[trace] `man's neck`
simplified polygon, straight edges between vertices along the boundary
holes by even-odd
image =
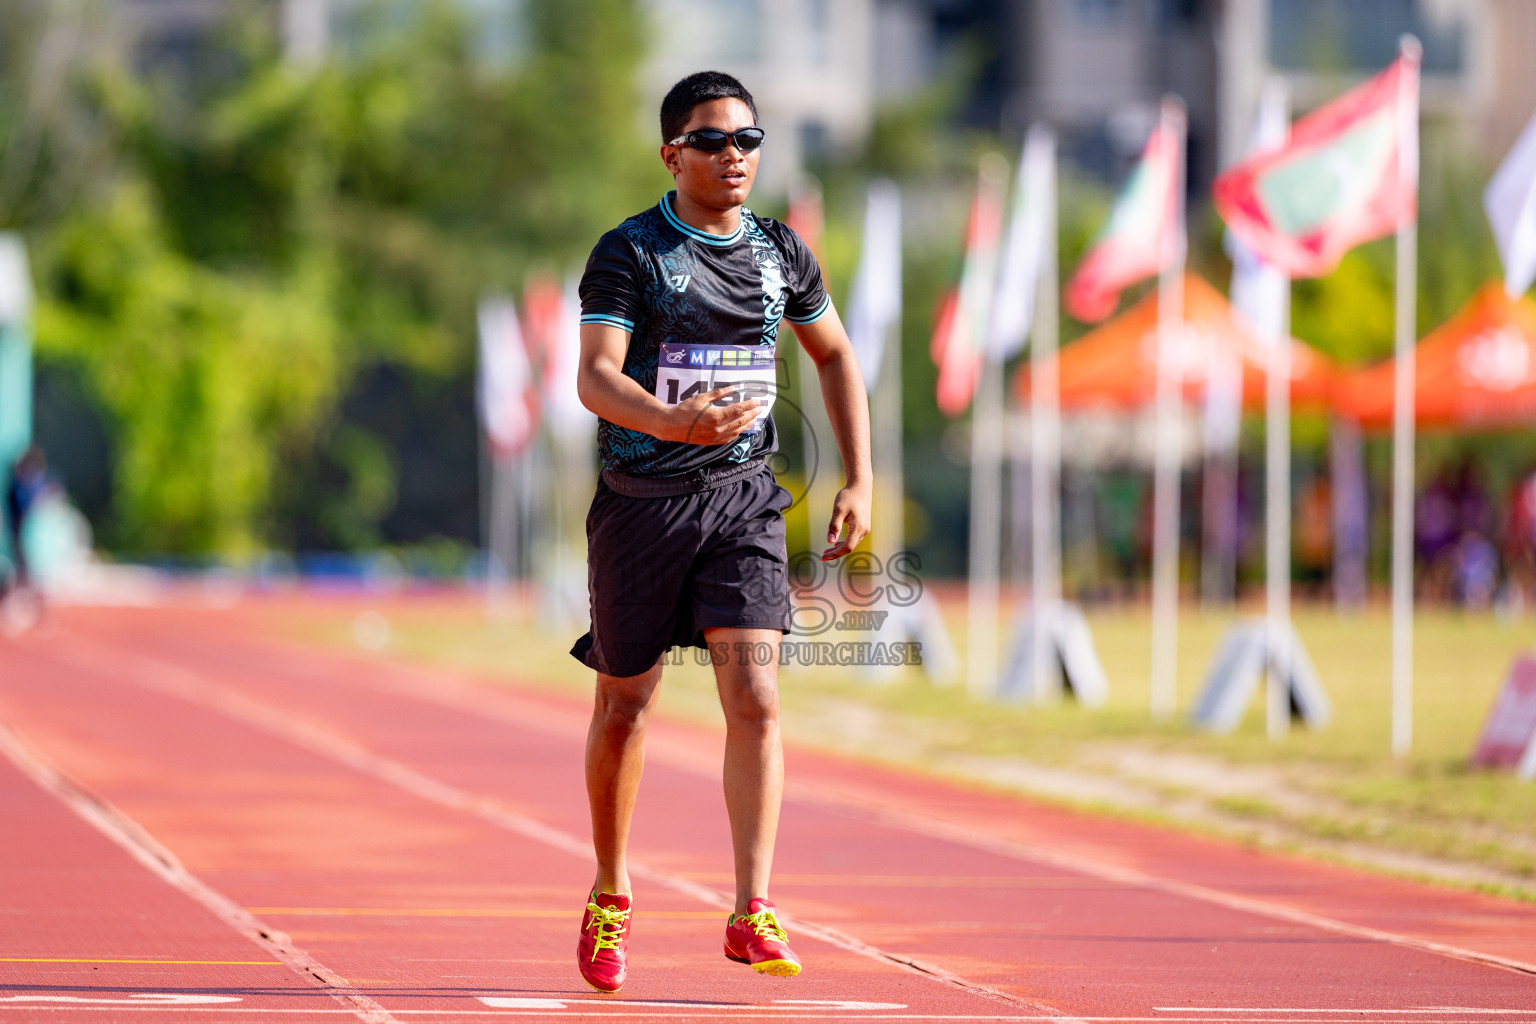
[[[718,208],[701,205],[678,190],[674,195],[672,203],[673,211],[679,219],[689,226],[708,233],[723,236],[733,235],[739,227],[741,206]]]

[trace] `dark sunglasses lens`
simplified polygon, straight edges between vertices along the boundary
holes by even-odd
[[[716,130],[699,130],[689,134],[689,144],[694,148],[707,153],[717,153],[723,150],[729,137],[726,133]]]
[[[744,152],[749,152],[761,146],[764,140],[764,132],[759,128],[747,128],[736,132],[734,137],[737,147]]]

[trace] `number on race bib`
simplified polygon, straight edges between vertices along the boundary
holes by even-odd
[[[680,379],[674,376],[665,378],[667,393],[665,400],[668,405],[675,405],[705,391],[705,380],[697,380],[685,390],[679,393]],[[722,383],[714,386],[719,387],[727,386]]]
[[[728,387],[735,390],[713,402],[716,406],[725,407],[747,399],[756,399],[759,403],[758,415],[747,433],[755,433],[766,419],[777,392],[777,367],[773,348],[765,346],[730,346],[663,343],[659,358],[655,396],[669,405],[677,405],[701,393]]]

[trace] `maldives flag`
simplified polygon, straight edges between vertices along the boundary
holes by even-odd
[[[1351,247],[1389,234],[1416,217],[1418,142],[1419,55],[1407,52],[1383,72],[1296,122],[1284,148],[1236,165],[1220,176],[1212,186],[1215,206],[1234,234],[1266,261],[1294,277],[1314,277],[1330,272]]]
[[[1157,274],[1180,258],[1179,192],[1183,186],[1183,147],[1182,110],[1166,107],[1104,228],[1066,286],[1063,303],[1070,314],[1083,322],[1100,322],[1115,311],[1124,287]]]
[[[960,283],[943,300],[930,346],[930,356],[939,370],[935,396],[940,411],[951,417],[961,415],[970,404],[983,361],[1002,224],[1002,193],[1005,168],[998,166],[1002,158],[984,158],[968,220],[965,253]]]

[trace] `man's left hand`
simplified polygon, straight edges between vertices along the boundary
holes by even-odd
[[[822,553],[821,560],[825,562],[835,560],[855,549],[870,532],[872,496],[870,487],[851,485],[843,488],[837,493],[826,539],[831,546]]]

